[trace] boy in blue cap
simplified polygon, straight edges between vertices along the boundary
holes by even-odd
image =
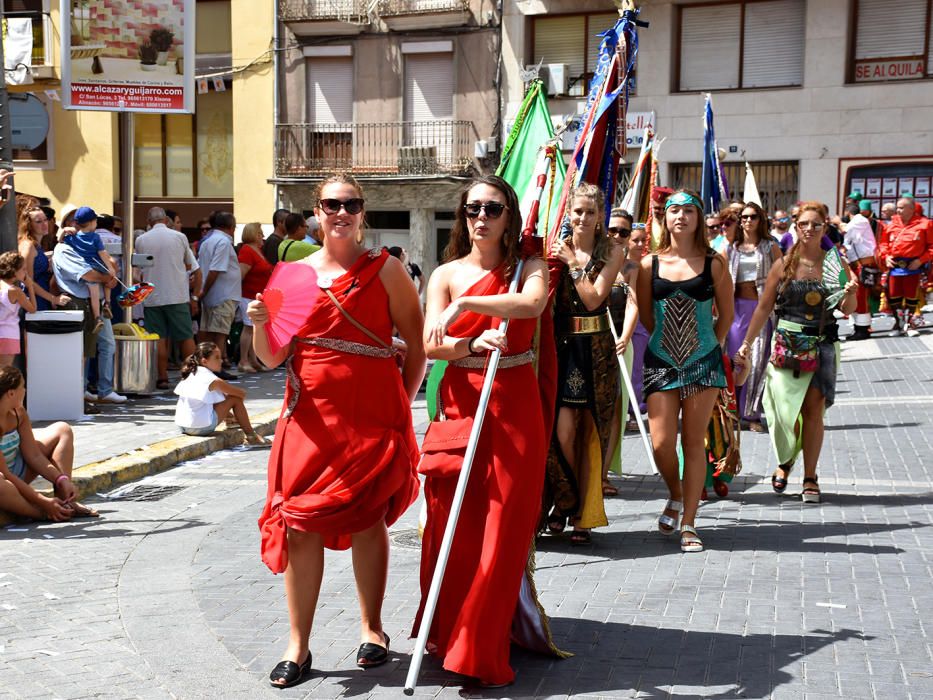
[[[76,231],[66,229],[62,242],[69,245],[77,251],[89,266],[99,272],[108,272],[116,277],[116,267],[112,258],[107,252],[100,237],[96,232],[98,215],[91,207],[83,206],[76,211],[74,216]],[[101,309],[101,284],[88,283],[89,300],[95,323],[93,333],[97,335],[102,329],[104,324],[101,318],[101,312],[107,318],[112,318],[112,313],[108,304],[105,300]]]

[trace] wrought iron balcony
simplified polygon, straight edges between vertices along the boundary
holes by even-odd
[[[378,11],[380,16],[390,29],[400,30],[423,29],[462,25],[468,22],[470,15],[470,7],[469,0],[379,0]]]
[[[475,136],[472,121],[438,120],[419,122],[309,124],[281,124],[276,127],[276,176],[281,177],[312,177],[338,171],[371,176],[426,176],[467,174],[471,166]]]
[[[285,22],[331,22],[362,26],[369,23],[368,2],[364,0],[279,0],[279,11],[281,20]]]

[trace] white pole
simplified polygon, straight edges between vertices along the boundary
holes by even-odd
[[[633,412],[641,435],[649,462],[656,474],[660,473],[655,461],[653,453],[653,449],[641,415],[641,411],[634,390],[630,376],[623,357],[617,354],[617,358],[620,366],[620,373],[622,377],[625,388],[628,394],[630,403],[634,408]],[[611,314],[607,314],[609,318],[610,328],[614,342],[618,343],[619,337],[616,330]]]
[[[433,620],[459,516],[469,479],[493,384],[498,367],[501,351],[497,348],[491,354],[474,421],[457,484],[421,621],[417,638],[404,688],[404,694],[409,696],[413,695],[427,643],[427,639]],[[523,269],[524,260],[518,261],[508,292],[516,293]],[[508,318],[500,323],[499,330],[505,333],[508,327]]]

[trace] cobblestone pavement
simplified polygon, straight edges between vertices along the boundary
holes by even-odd
[[[537,584],[559,645],[577,655],[563,662],[513,650],[516,683],[508,689],[477,691],[426,659],[417,696],[462,697],[823,698],[933,698],[933,566],[933,462],[929,443],[933,418],[933,337],[878,339],[846,346],[837,406],[830,408],[820,478],[826,497],[822,506],[804,506],[799,500],[800,468],[794,471],[788,496],[775,497],[768,482],[773,463],[767,436],[743,433],[744,470],[727,499],[708,501],[697,521],[708,550],[687,556],[654,529],[665,496],[657,478],[651,475],[637,436],[626,437],[620,497],[607,502],[611,525],[595,533],[592,548],[571,548],[563,537],[539,540]],[[400,697],[413,643],[406,638],[417,604],[417,505],[395,526],[384,622],[393,642],[390,664],[365,672],[354,667],[358,614],[349,553],[327,553],[324,586],[312,640],[315,674],[308,682],[284,692],[270,689],[265,678],[284,647],[288,630],[282,578],[271,575],[259,561],[256,521],[264,493],[265,452],[230,450],[146,479],[97,502],[104,518],[61,525],[30,525],[0,530],[0,698],[273,698]],[[424,427],[422,401],[415,412]]]

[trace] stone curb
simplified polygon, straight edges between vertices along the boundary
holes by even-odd
[[[221,450],[241,444],[244,434],[239,427],[220,431],[213,435],[204,437],[182,435],[157,442],[124,454],[76,467],[73,471],[72,480],[77,490],[79,500],[100,492],[109,490],[121,484],[165,471],[182,462],[200,458]],[[281,410],[277,408],[249,417],[256,432],[265,436],[273,433]],[[14,521],[12,517],[0,511],[0,528]],[[42,492],[51,496],[51,488]]]

